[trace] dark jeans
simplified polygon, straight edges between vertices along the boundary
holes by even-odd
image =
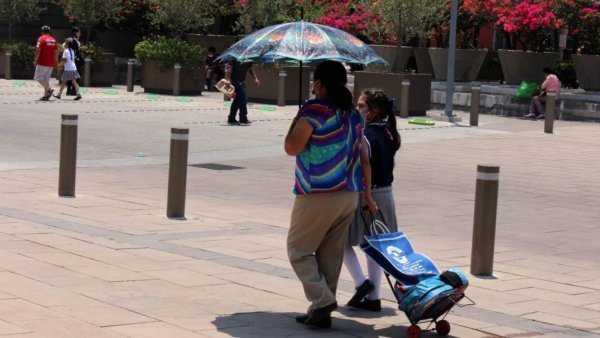
[[[233,101],[230,109],[229,118],[231,120],[235,119],[238,109],[239,111],[240,121],[246,121],[248,112],[247,109],[247,95],[245,83],[240,81],[231,81],[235,89],[236,96]]]

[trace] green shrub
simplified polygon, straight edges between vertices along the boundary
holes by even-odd
[[[568,88],[577,88],[578,86],[576,73],[575,68],[573,62],[559,62],[556,67],[555,70],[556,75],[558,76],[561,82],[563,87]]]
[[[142,62],[149,60],[157,60],[159,63],[159,69],[164,70],[171,69],[175,63],[179,63],[184,70],[195,70],[199,69],[203,66],[205,54],[205,50],[200,46],[186,42],[178,38],[168,38],[163,36],[159,36],[153,39],[146,39],[136,44],[134,48],[136,59]]]
[[[31,45],[24,42],[5,42],[0,45],[4,50],[11,51],[12,55],[11,57],[12,69],[15,71],[29,71],[34,69],[33,63],[35,52],[35,47]]]
[[[85,44],[82,44],[81,53],[83,60],[88,57],[91,59],[92,64],[97,64],[104,60],[106,51],[102,48],[98,46],[91,42],[89,42]]]

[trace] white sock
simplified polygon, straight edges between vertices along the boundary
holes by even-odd
[[[367,255],[367,265],[368,273],[370,281],[374,284],[374,290],[365,297],[369,300],[375,300],[380,299],[381,285],[383,274],[383,269],[374,261]]]
[[[344,249],[344,257],[343,262],[353,279],[356,287],[359,287],[367,279],[362,270],[357,256],[353,248],[347,245],[346,245]]]

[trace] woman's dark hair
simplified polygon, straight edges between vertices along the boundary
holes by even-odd
[[[362,92],[366,99],[366,103],[369,110],[375,113],[378,119],[386,122],[387,127],[390,132],[395,145],[395,149],[398,150],[401,145],[401,138],[397,128],[396,119],[393,110],[393,100],[389,99],[382,89],[367,89]]]
[[[314,73],[313,80],[315,81],[320,80],[321,84],[326,88],[328,99],[335,105],[343,110],[351,109],[353,106],[351,92],[346,88],[347,78],[346,69],[340,62],[328,60],[318,65]]]

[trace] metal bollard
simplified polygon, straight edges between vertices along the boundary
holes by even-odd
[[[491,276],[493,272],[493,264],[494,250],[497,208],[499,173],[499,166],[491,166],[477,165],[477,172],[473,231],[470,272],[474,275]]]
[[[91,65],[92,61],[90,57],[86,57],[85,59],[84,70],[84,87],[90,87],[91,81]]]
[[[78,115],[70,115],[62,114],[60,149],[59,174],[58,195],[62,197],[75,197],[76,160],[77,150]]]
[[[133,92],[134,90],[134,69],[135,59],[129,59],[127,65],[127,92]]]
[[[408,80],[402,80],[401,87],[400,109],[400,117],[405,118],[409,117],[409,95],[410,81]]]
[[[479,86],[472,86],[471,91],[471,100],[470,121],[470,125],[473,126],[478,126],[479,109],[480,103],[480,95],[481,87]]]
[[[544,132],[547,133],[553,133],[553,126],[555,118],[555,111],[556,93],[552,91],[548,91],[546,97],[545,115]]]
[[[11,69],[12,71],[11,60],[12,54],[10,51],[6,51],[5,56],[5,79],[7,80],[11,80],[12,78]]]
[[[278,76],[278,88],[277,105],[280,106],[284,106],[286,105],[285,98],[285,82],[287,74],[285,71],[279,71]]]
[[[175,128],[171,128],[170,158],[169,165],[168,195],[167,210],[167,217],[172,218],[185,218],[185,200],[186,192],[187,170],[188,153],[189,133],[189,129]]]
[[[180,81],[181,65],[177,63],[174,65],[173,74],[173,95],[175,96],[179,96],[180,94]]]

